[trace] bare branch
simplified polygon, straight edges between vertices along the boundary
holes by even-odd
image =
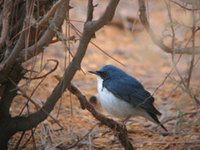
[[[80,41],[77,52],[73,59],[66,69],[62,79],[61,80],[54,89],[50,96],[48,97],[46,102],[40,110],[36,112],[31,114],[27,117],[18,117],[12,118],[11,122],[14,127],[13,128],[14,132],[27,130],[32,128],[42,121],[47,118],[48,115],[42,110],[44,110],[49,113],[52,111],[56,103],[63,93],[70,85],[71,81],[73,78],[77,70],[80,69],[80,65],[83,58],[86,52],[87,48],[88,45],[95,31],[104,25],[110,20],[111,20],[114,14],[117,5],[119,1],[120,0],[111,0],[106,10],[106,13],[97,21],[92,25],[91,23],[89,28],[86,23],[84,29],[84,30],[82,35]],[[66,6],[69,2],[70,1],[65,1],[65,2],[60,8],[54,17],[61,17],[58,15],[63,15],[63,13],[65,14],[67,9]],[[45,34],[44,36],[49,39],[50,38],[45,36],[49,35],[54,35],[54,33],[50,28]],[[40,39],[44,41],[39,42],[38,40],[38,45],[45,45],[45,43],[43,42],[49,42],[44,39]],[[24,58],[22,58],[18,60],[22,63],[23,59]],[[28,56],[29,58],[34,55],[33,53]],[[34,49],[30,49],[29,48],[29,53],[30,51]],[[92,22],[94,21],[89,21]]]
[[[63,9],[67,7],[67,10],[69,10],[69,6],[65,4],[69,1],[70,0],[65,0],[65,3],[63,3],[57,10],[52,20],[50,25],[43,35],[42,36],[37,43],[37,51],[35,44],[28,48],[27,51],[27,60],[37,55],[43,51],[45,46],[46,46],[51,43],[52,39],[54,36],[56,31],[54,30],[55,26],[55,25],[59,28],[62,24],[65,18],[66,12],[61,9]],[[19,57],[17,59],[18,62],[24,62],[25,60],[25,50],[22,50],[22,52],[20,52]]]
[[[97,125],[96,123],[85,135],[81,137],[82,138],[77,137],[77,141],[72,145],[68,146],[61,145],[63,144],[57,146],[56,148],[60,148],[58,149],[63,150],[71,149],[77,146],[78,146],[79,143],[90,134]]]
[[[190,83],[190,82],[193,70],[194,66],[195,56],[196,55],[192,54],[192,58],[190,64],[188,75],[187,82],[187,86],[189,89]],[[196,41],[195,34],[196,23],[195,14],[193,10],[192,13],[192,18],[193,22],[192,33],[192,46],[194,49],[195,45],[195,39]]]
[[[171,116],[162,122],[163,124],[167,124],[166,123],[175,119],[180,118],[184,116],[196,114],[199,112],[195,111],[193,112],[187,112],[180,115],[179,114],[175,116]]]
[[[111,0],[108,5],[104,13],[98,20],[94,21],[90,21],[85,24],[85,28],[91,29],[90,30],[90,32],[96,32],[98,30],[110,21],[111,21],[114,15],[114,13],[119,2],[119,0]]]
[[[110,58],[123,66],[125,66],[125,64],[124,64],[112,56],[100,47],[91,40],[90,43],[97,48],[97,49]],[[71,23],[70,24],[74,30],[75,30],[79,37],[80,36],[81,36],[82,33]]]
[[[40,107],[40,105],[36,103],[33,99],[30,99],[32,98],[28,96],[24,91],[19,88],[11,78],[8,79],[12,82],[13,85],[17,87],[17,89],[21,92],[23,97],[27,98],[29,102],[30,101],[33,105],[34,104],[36,108],[41,109],[45,114],[51,118],[62,128],[64,127],[53,117],[44,109]],[[24,129],[23,131],[25,131]]]
[[[200,54],[200,47],[194,47],[196,48],[190,47],[182,48],[178,49],[174,48],[173,50],[164,44],[160,37],[156,36],[157,35],[153,32],[152,28],[151,28],[146,15],[146,8],[144,0],[138,0],[139,6],[140,15],[139,15],[141,23],[142,23],[147,32],[150,36],[153,42],[164,51],[168,53],[181,54],[191,54],[189,55],[196,54]]]
[[[132,150],[134,149],[131,143],[128,138],[127,130],[125,125],[119,123],[113,120],[108,118],[96,111],[94,107],[90,104],[85,96],[80,92],[78,88],[76,88],[72,83],[68,89],[68,90],[75,95],[76,95],[79,100],[80,103],[82,108],[85,109],[85,108],[98,120],[103,124],[107,126],[113,130],[118,132],[118,137],[121,143],[124,147],[127,150]]]
[[[38,77],[29,78],[27,77],[23,77],[26,79],[30,80],[34,80],[41,79],[46,77],[57,69],[59,63],[58,60],[52,59],[48,59],[48,61],[54,61],[56,63],[55,67],[50,70],[50,71],[43,75]],[[44,68],[45,68],[45,67],[44,66]]]
[[[12,0],[7,0],[5,1],[4,2],[3,10],[2,19],[2,23],[3,25],[1,33],[0,42],[0,50],[2,53],[2,48],[1,50],[2,47],[5,43],[7,36],[9,27],[9,23],[10,15],[12,8],[13,4]]]
[[[45,18],[41,18],[43,19],[38,23],[38,27],[43,26],[47,23],[51,16],[52,17],[53,16],[59,6],[63,4],[66,0],[60,0],[56,2],[53,6],[44,17]]]
[[[94,6],[93,5],[93,0],[88,0],[88,9],[86,22],[91,21],[92,21],[93,17]]]
[[[15,62],[17,56],[21,50],[25,43],[25,33],[23,32],[20,36],[12,52],[8,57],[8,58],[1,62],[3,63],[0,63],[0,81],[1,83],[4,79],[5,81],[5,78],[10,70],[10,69]]]
[[[86,23],[90,21],[92,21],[93,17],[94,6],[93,5],[93,0],[88,0],[88,7],[87,16]],[[93,38],[97,37],[95,35],[95,34],[93,34]]]
[[[184,9],[191,11],[196,11],[200,10],[200,8],[188,8],[175,1],[171,0],[170,1]]]

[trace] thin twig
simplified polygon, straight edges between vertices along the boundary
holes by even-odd
[[[30,99],[32,97],[35,92],[39,87],[45,79],[46,78],[43,78],[34,89],[30,95]],[[21,110],[19,114],[19,116],[21,116],[26,106],[28,106],[28,104],[30,100],[28,99],[26,103],[25,105],[24,103],[24,106]],[[22,94],[22,96],[23,96],[23,95]],[[37,107],[36,108],[37,110]]]
[[[174,116],[167,119],[163,121],[162,120],[162,124],[166,124],[168,122],[181,117],[189,115],[197,114],[197,111],[193,111],[195,112],[187,112],[180,115]]]
[[[71,50],[71,46],[70,41],[69,39],[65,44],[66,44],[66,47],[68,47],[68,51],[69,55],[68,54],[69,58],[68,56],[68,63],[69,65],[71,61],[71,57],[70,56],[72,56],[72,60],[73,59],[73,55],[71,55],[69,54],[72,54]],[[67,25],[66,26],[66,33],[67,37],[71,37],[70,31],[71,32],[70,22],[68,21]],[[69,96],[70,100],[70,108],[71,118],[73,115],[73,105],[72,96],[70,92]],[[68,18],[69,19],[70,18],[69,13],[68,11],[66,18],[67,19]],[[83,72],[84,75],[84,72],[82,68],[80,67],[82,72]],[[70,85],[69,88],[71,88]],[[65,64],[66,66],[66,61]]]
[[[56,31],[52,29],[54,29],[56,27],[60,28],[60,27],[63,23],[63,21],[65,18],[66,11],[69,11],[69,9],[68,5],[65,5],[69,2],[68,0],[64,0],[64,1],[63,5],[60,5],[60,8],[57,9],[53,18],[50,25],[48,27],[44,32],[41,37],[38,41],[37,47],[38,47],[36,52],[35,48],[35,44],[31,45],[28,49],[28,58],[26,59],[29,59],[40,53],[44,50],[45,46],[49,44],[53,38],[55,34]],[[23,49],[21,53],[20,53],[18,58],[17,56],[17,61],[19,62],[23,62],[25,61],[24,56],[25,58],[24,52],[25,50]]]
[[[49,59],[46,61],[54,61],[56,63],[55,67],[50,70],[50,71],[43,75],[38,77],[32,77],[34,78],[28,77],[30,78],[26,77],[23,78],[30,80],[34,80],[41,79],[46,77],[57,69],[59,63],[58,60],[53,59]],[[44,68],[45,68],[45,67],[44,66]]]
[[[94,43],[95,42],[90,41],[90,43],[94,46],[104,54],[110,58],[123,66],[125,66],[125,64],[124,64],[109,54],[104,50]],[[78,35],[80,36],[82,34],[71,22],[71,26],[76,30]]]
[[[192,11],[196,11],[200,10],[200,8],[188,8],[175,1],[171,0],[170,1],[177,5],[186,10]]]
[[[35,0],[27,0],[26,3],[26,16],[25,23],[25,27],[29,26],[31,24],[31,20],[33,16],[34,7],[35,3]],[[28,28],[28,30],[26,30],[25,35],[25,61],[27,57],[27,49],[29,46],[30,39],[28,38],[30,38],[30,34],[31,28]]]
[[[188,89],[190,85],[191,75],[192,77],[192,73],[194,66],[195,56],[196,55],[192,54],[192,58],[190,64],[188,75],[187,82],[187,87]],[[192,11],[192,19],[193,23],[192,32],[192,47],[194,50],[195,46],[195,32],[196,34],[195,30],[196,26],[195,23],[196,25],[195,21],[196,23],[195,17],[195,13],[196,12]]]
[[[85,138],[91,133],[98,124],[97,122],[85,135],[80,138],[77,138],[77,141],[73,144],[70,146],[59,145],[56,147],[62,150],[70,149],[75,147]]]
[[[154,141],[148,140],[150,141],[137,141],[135,142],[146,144],[144,143],[158,144],[200,144],[200,141],[173,141],[167,142],[169,141],[165,142],[158,141]]]
[[[194,56],[195,42],[195,21],[194,10],[193,13],[193,21],[192,34],[191,38],[192,42],[192,46],[193,50],[191,63],[190,67],[189,72],[187,83],[185,83],[185,81],[183,77],[181,75],[176,65],[177,63],[175,61],[175,33],[173,25],[173,21],[172,19],[170,5],[166,3],[168,12],[169,19],[171,24],[172,36],[172,40],[171,49],[174,51],[170,54],[172,54],[172,62],[174,70],[175,70],[179,77],[183,86],[184,86],[185,90],[192,99],[194,100],[196,111],[198,110],[198,106],[197,105],[198,103],[195,97],[192,92],[189,88],[190,79],[191,79],[192,72],[194,65],[194,60],[195,54]],[[186,44],[185,48],[187,46],[190,40],[186,43]]]
[[[23,131],[15,146],[14,150],[18,150],[19,144],[20,146],[21,141],[23,138],[26,131]]]
[[[6,41],[6,40],[8,33],[9,28],[10,16],[12,11],[10,10],[14,9],[11,7],[13,7],[13,3],[12,0],[7,0],[5,1],[4,2],[3,9],[1,13],[2,13],[2,26],[0,40],[0,52],[3,53],[3,52],[2,48]]]
[[[40,27],[40,26],[44,26],[48,21],[51,16],[53,16],[53,15],[57,10],[59,6],[63,4],[66,0],[60,0],[56,2],[53,6],[52,8],[51,6],[51,8],[48,12],[40,21],[37,26]]]
[[[19,150],[25,148],[28,143],[31,139],[32,135],[36,130],[37,127],[35,127],[33,131],[32,133],[31,131],[31,134],[24,144],[19,148]]]
[[[53,117],[42,107],[29,97],[24,91],[20,89],[10,77],[7,78],[18,88],[18,90],[22,93],[22,97],[23,96],[26,98],[38,108],[42,110],[45,114],[55,121],[63,130],[64,127],[57,121],[59,120],[57,120]]]
[[[32,149],[35,150],[36,149],[36,145],[35,136],[34,137],[35,130],[33,129],[31,129],[31,134],[33,147]]]
[[[139,5],[139,9],[140,15],[139,14],[140,20],[141,22],[154,43],[155,44],[159,47],[164,51],[168,53],[172,53],[174,52],[176,54],[191,54],[189,55],[196,54],[200,54],[200,47],[194,47],[196,48],[189,47],[181,48],[177,48],[171,49],[171,47],[166,46],[162,40],[161,39],[161,38],[156,35],[152,29],[147,18],[146,13],[146,8],[144,0],[138,0]]]
[[[24,46],[25,40],[25,36],[24,31],[20,36],[14,48],[13,49],[11,54],[6,58],[5,57],[3,62],[1,62],[0,67],[0,71],[4,71],[5,69],[5,73],[7,70],[7,73],[15,62],[16,57],[20,54],[19,53]]]
[[[24,32],[28,30],[32,27],[37,24],[38,21],[35,22],[25,27],[15,35],[14,35],[10,41],[12,41],[22,34]]]

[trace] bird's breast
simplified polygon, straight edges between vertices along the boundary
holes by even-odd
[[[103,87],[103,80],[99,77],[97,78],[98,82],[97,89],[99,94],[100,100],[102,106],[107,112],[116,117],[121,118],[126,118],[130,116],[136,116],[138,115],[138,111],[134,108],[133,109],[132,105],[121,99],[117,97],[109,91],[105,88],[107,87]]]

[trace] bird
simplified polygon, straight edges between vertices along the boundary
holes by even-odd
[[[100,69],[96,71],[87,71],[90,73],[97,75],[97,89],[99,96],[101,105],[107,112],[113,116],[126,120],[127,120],[131,117],[141,116],[147,119],[163,128],[167,133],[168,131],[164,126],[158,119],[157,115],[161,116],[161,113],[155,108],[153,104],[154,102],[154,98],[144,87],[139,81],[122,70],[113,65],[105,65]]]

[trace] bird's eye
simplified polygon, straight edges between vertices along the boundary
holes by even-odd
[[[108,73],[105,71],[100,73],[101,78],[105,78],[106,77]]]

